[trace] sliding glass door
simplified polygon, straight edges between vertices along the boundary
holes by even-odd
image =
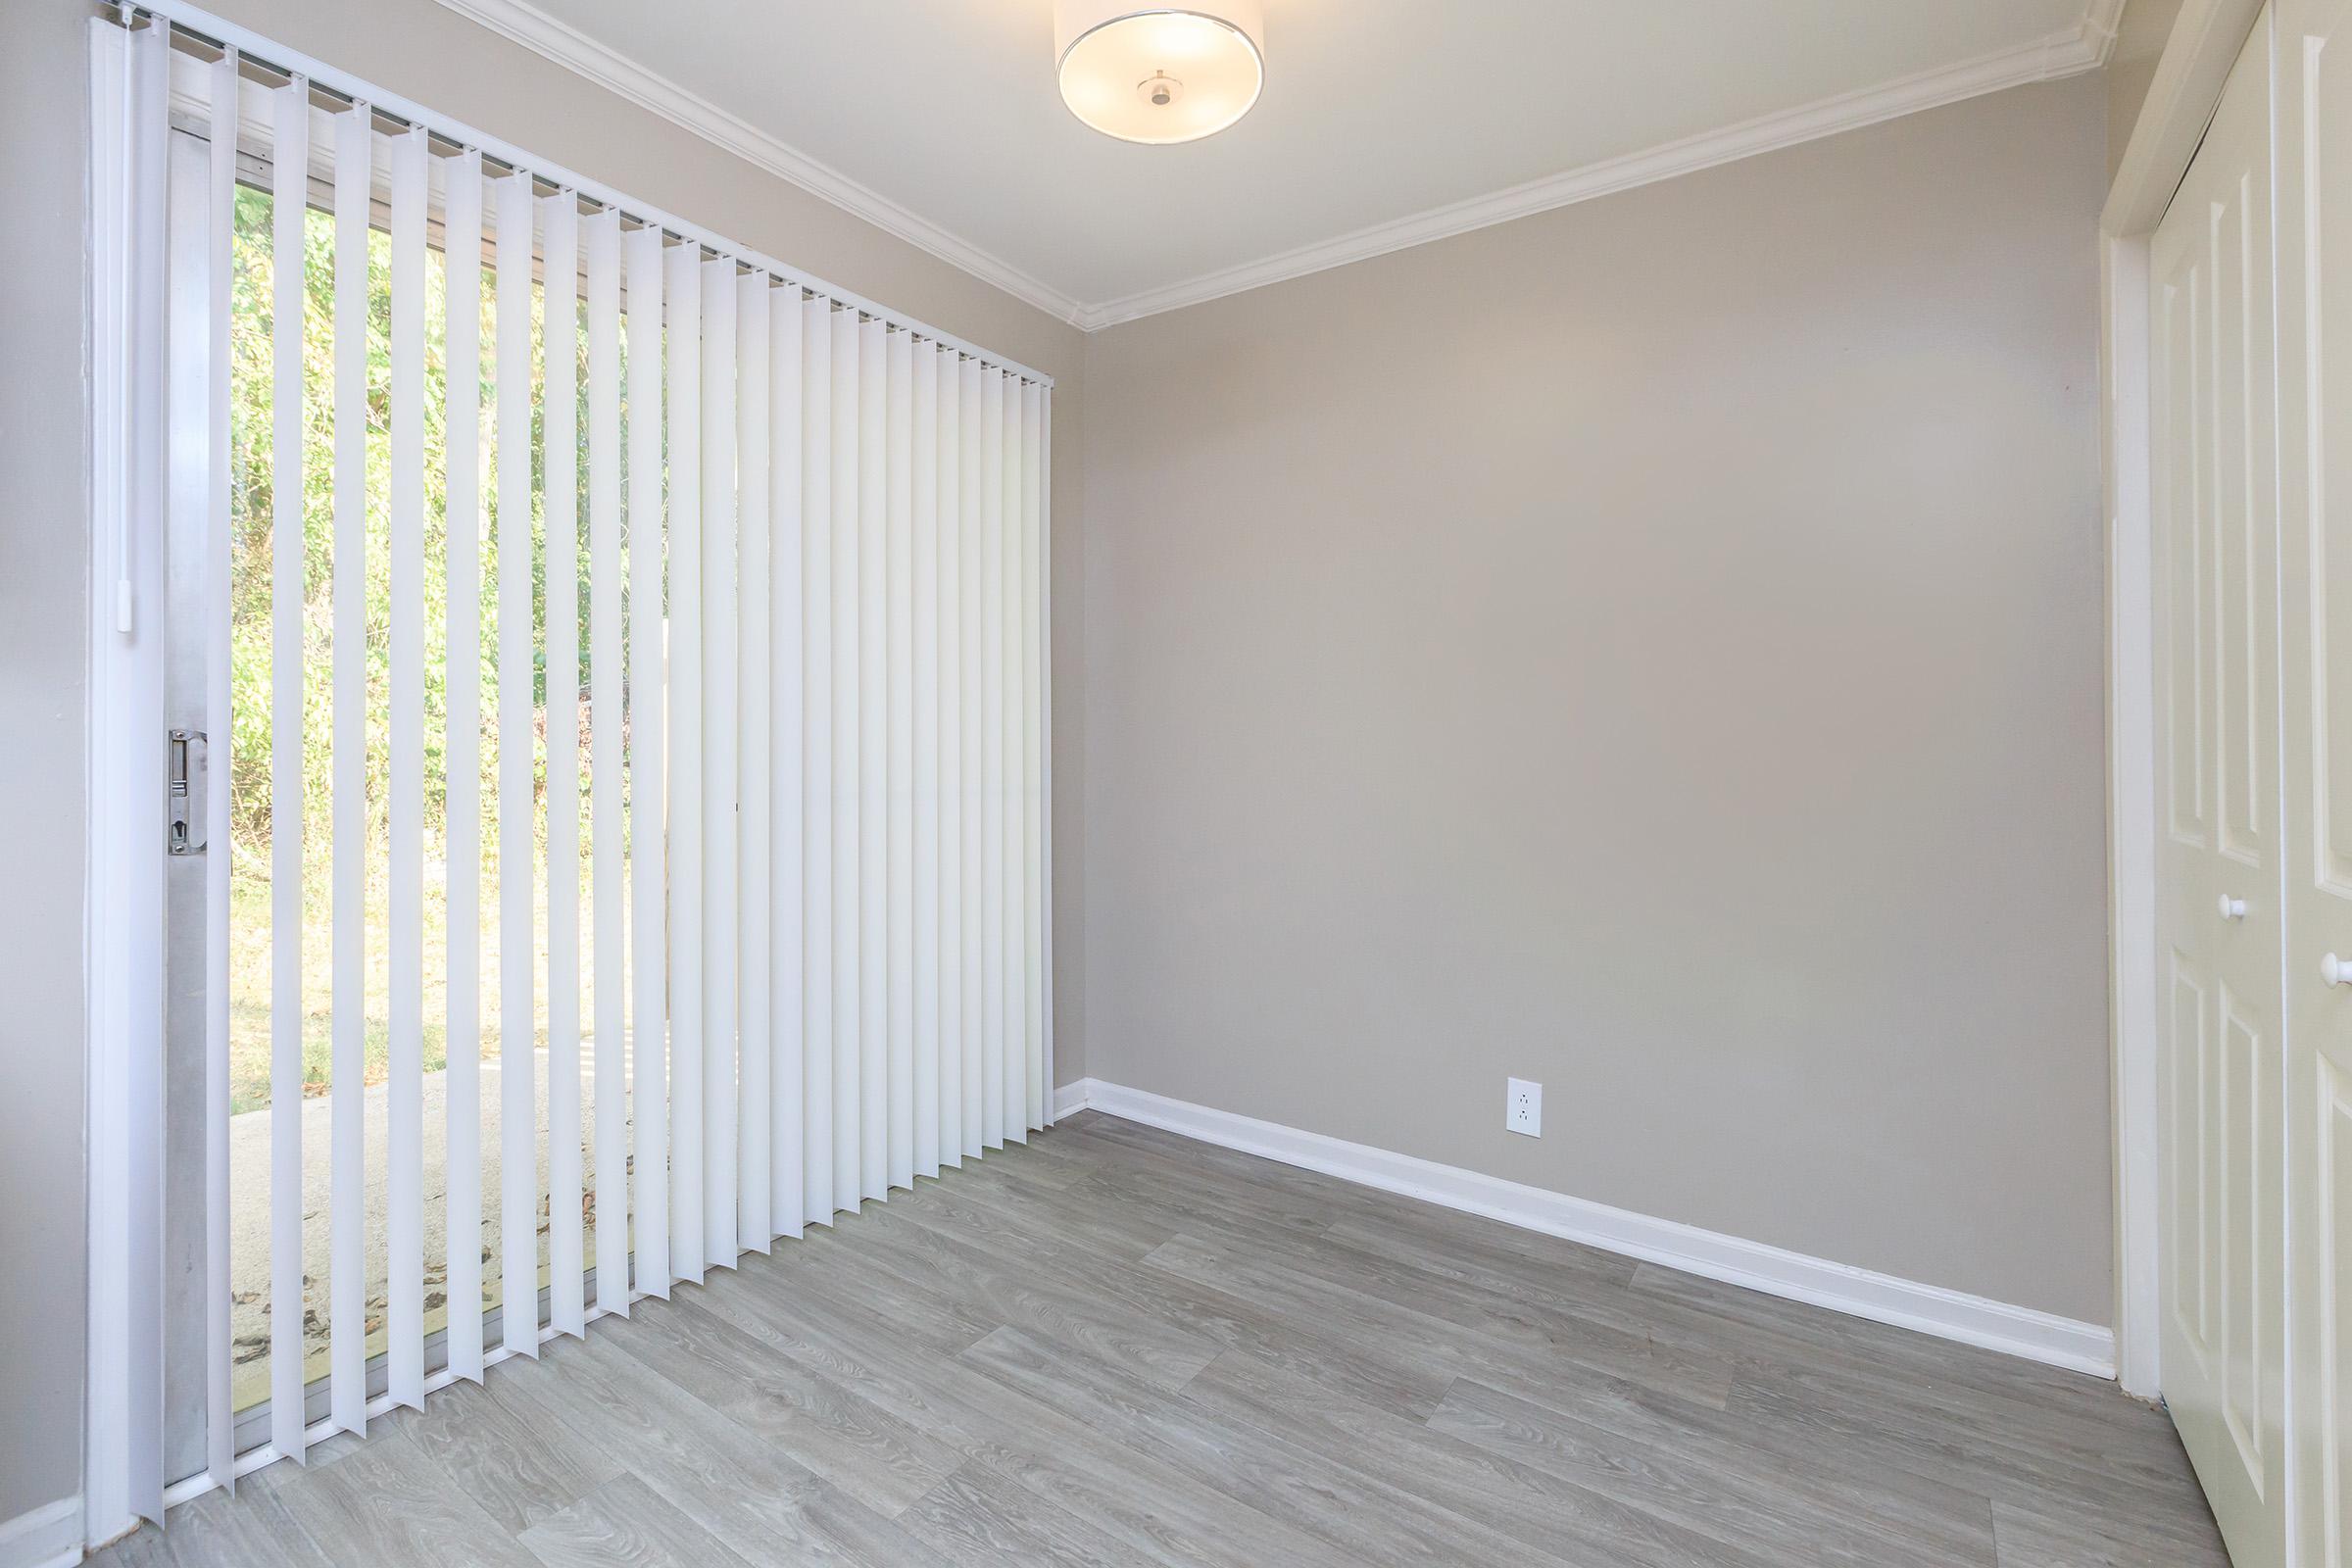
[[[215,1485],[515,1355],[1044,1127],[1051,1069],[1046,562],[1051,389],[1039,376],[454,126],[138,12],[93,22],[95,371],[101,408],[93,654],[97,955],[93,1111],[93,1217],[94,1521]]]

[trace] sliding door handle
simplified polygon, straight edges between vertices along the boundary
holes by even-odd
[[[207,844],[193,840],[192,831],[196,819],[192,809],[190,749],[203,746],[207,752],[208,791],[212,786],[209,777],[209,741],[204,731],[174,726],[168,733],[167,761],[167,854],[174,858],[203,854]]]

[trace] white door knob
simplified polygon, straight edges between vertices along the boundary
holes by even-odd
[[[2218,902],[2220,916],[2226,920],[2243,919],[2247,910],[2246,901],[2222,894]]]
[[[2352,963],[2339,958],[2334,953],[2330,952],[2323,956],[2320,967],[2323,980],[2330,986],[2352,985]]]

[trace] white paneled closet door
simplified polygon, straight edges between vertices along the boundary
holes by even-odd
[[[2278,669],[2278,530],[2272,296],[2270,33],[2267,17],[2240,57],[2204,145],[2153,242],[2152,415],[2158,701],[2163,1269],[2160,1290],[2163,1384],[2169,1406],[2235,1558],[2245,1568],[2285,1563],[2284,1250],[2280,1089],[2281,841]]]
[[[2279,8],[2279,155],[2281,549],[2288,590],[2282,598],[2287,858],[2284,985],[2288,1046],[2282,1094],[2287,1131],[2289,1363],[2292,1368],[2290,1522],[2302,1563],[2334,1565],[2352,1561],[2352,681],[2331,678],[2352,666],[2352,427],[2341,411],[2352,392],[2352,0],[2283,0]]]

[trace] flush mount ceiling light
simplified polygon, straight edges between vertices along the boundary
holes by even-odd
[[[1263,82],[1262,13],[1257,0],[1208,0],[1213,9],[1138,6],[1131,0],[1055,0],[1055,41],[1059,88],[1066,105],[1085,123],[1115,138],[1147,144],[1182,143],[1210,135],[1238,122],[1254,105]]]

